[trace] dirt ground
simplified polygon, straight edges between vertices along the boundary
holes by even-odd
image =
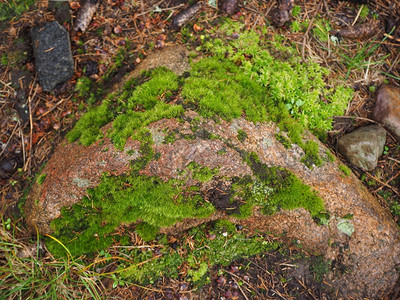
[[[213,1],[206,1],[198,17],[189,21],[182,30],[173,29],[172,22],[173,17],[192,3],[182,0],[147,1],[103,0],[85,33],[75,31],[72,26],[80,5],[77,1],[67,2],[67,9],[54,9],[54,2],[40,1],[20,16],[0,22],[0,213],[19,227],[18,235],[21,239],[29,237],[24,229],[17,203],[34,179],[35,175],[49,158],[54,148],[71,128],[82,113],[127,73],[135,68],[150,53],[166,46],[187,43],[198,45],[202,35],[209,33],[218,18],[224,15],[218,8],[212,6]],[[375,100],[375,91],[384,82],[400,86],[400,2],[383,0],[363,1],[311,0],[293,1],[300,11],[291,17],[289,22],[277,27],[276,15],[277,1],[239,1],[239,7],[229,18],[243,21],[247,28],[255,29],[268,24],[269,34],[278,33],[297,46],[299,55],[313,60],[333,70],[335,76],[346,78],[346,83],[355,89],[354,98],[345,115],[336,119],[333,131],[329,132],[327,143],[335,154],[342,159],[363,182],[383,206],[391,210],[394,219],[400,224],[400,149],[398,141],[389,133],[383,156],[379,159],[378,168],[370,172],[365,172],[347,163],[336,150],[337,138],[361,125],[375,123],[370,119]],[[324,267],[318,258],[290,248],[278,252],[239,261],[224,269],[213,269],[210,283],[197,292],[187,283],[166,279],[148,287],[133,286],[112,288],[113,280],[105,279],[103,283],[108,297],[118,299],[195,299],[328,299],[336,297],[324,282],[323,271]],[[72,51],[76,66],[74,77],[51,92],[44,92],[36,82],[29,30],[36,25],[57,20],[69,31]],[[358,24],[361,28],[348,37],[343,37],[337,45],[334,40],[335,33],[344,27]],[[400,289],[388,293],[388,299],[400,297]],[[83,77],[90,78],[90,84],[82,85]],[[297,24],[304,27],[296,31]]]

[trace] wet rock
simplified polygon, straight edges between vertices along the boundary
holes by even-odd
[[[373,117],[376,121],[380,122],[386,126],[389,130],[399,138],[400,138],[400,88],[394,86],[384,85],[379,88],[377,94],[377,98],[373,113]]]
[[[341,154],[345,156],[347,160],[356,166],[366,171],[371,171],[377,166],[378,158],[382,155],[386,139],[386,131],[378,125],[371,125],[356,129],[352,132],[341,137],[338,142],[338,148]]]
[[[206,222],[222,219],[227,219],[250,230],[273,233],[283,238],[286,242],[298,241],[305,250],[334,261],[339,261],[344,271],[335,273],[330,285],[345,298],[380,298],[388,290],[394,287],[399,276],[396,267],[400,262],[400,240],[398,228],[389,214],[357,179],[353,174],[343,177],[338,161],[331,162],[325,157],[327,149],[314,137],[306,134],[305,138],[319,144],[320,154],[327,161],[322,165],[309,169],[300,161],[304,154],[303,150],[295,144],[287,150],[276,138],[277,126],[271,123],[261,123],[255,124],[242,118],[229,122],[222,120],[217,121],[203,118],[193,111],[187,110],[180,119],[165,119],[154,122],[148,126],[149,132],[161,139],[169,132],[180,133],[173,142],[164,143],[160,140],[151,145],[153,152],[158,154],[139,172],[143,176],[152,176],[167,180],[172,178],[187,181],[189,186],[193,184],[193,178],[183,177],[182,172],[192,162],[210,169],[218,169],[218,175],[204,183],[197,182],[201,194],[207,196],[207,191],[220,189],[219,199],[229,191],[228,178],[242,178],[254,175],[249,165],[243,161],[242,153],[256,153],[262,165],[281,167],[291,172],[305,184],[313,188],[323,201],[327,212],[331,217],[326,221],[329,225],[318,225],[306,209],[281,210],[272,215],[266,215],[257,207],[253,207],[253,214],[246,219],[238,218],[222,209],[202,219],[184,219],[169,227],[161,228],[160,233],[175,235]],[[60,216],[60,208],[79,202],[88,189],[99,184],[103,171],[113,175],[121,175],[130,170],[131,161],[140,158],[141,142],[128,139],[123,151],[117,150],[110,139],[104,133],[104,139],[89,146],[64,141],[56,150],[53,156],[41,172],[47,174],[42,184],[35,183],[27,199],[25,207],[27,225],[34,232],[38,229],[42,234],[51,232],[50,222]],[[353,215],[347,222],[354,231],[349,235],[340,230],[345,215]],[[199,131],[208,131],[212,139],[200,134],[193,133],[193,127],[190,121],[195,119]],[[158,61],[157,65],[174,64],[179,63],[180,55],[174,55],[175,61]],[[238,129],[247,133],[246,139],[242,142],[238,136]],[[184,137],[190,134],[194,135],[193,140]],[[173,50],[167,50],[171,59]],[[106,133],[110,125],[102,129]],[[221,189],[221,182],[225,183]]]
[[[69,37],[67,31],[56,21],[55,21],[36,27],[31,30],[32,43],[33,47],[35,60],[35,66],[39,81],[44,91],[52,91],[56,85],[65,82],[72,77],[74,70],[74,62],[72,56]]]

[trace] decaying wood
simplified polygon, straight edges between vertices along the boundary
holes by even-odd
[[[221,6],[221,10],[231,16],[232,15],[237,12],[238,8],[238,1],[236,0],[227,0],[223,1]]]
[[[81,30],[82,32],[86,31],[95,13],[100,4],[101,0],[85,0],[83,4],[80,8],[74,25],[74,30],[77,31]]]
[[[374,21],[372,22],[360,24],[353,26],[349,26],[342,29],[341,30],[332,32],[333,35],[344,38],[351,39],[357,39],[361,40],[370,38],[378,33],[379,29],[380,22],[378,21]]]
[[[202,7],[202,2],[197,2],[197,3],[189,7],[178,14],[173,18],[172,23],[173,28],[178,29],[180,28],[190,21],[195,15],[199,13]]]
[[[279,0],[278,7],[274,12],[273,15],[273,22],[276,27],[280,27],[284,26],[284,24],[290,20],[291,13],[294,6],[294,0]]]

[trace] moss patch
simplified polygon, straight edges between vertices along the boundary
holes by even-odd
[[[17,17],[24,12],[30,8],[35,2],[34,0],[14,0],[10,1],[6,1],[0,2],[0,21],[8,20]]]
[[[234,185],[236,192],[244,200],[245,204],[241,206],[240,210],[242,217],[250,216],[253,205],[262,206],[264,214],[272,214],[281,209],[293,209],[302,207],[309,211],[312,217],[318,218],[324,214],[325,210],[323,201],[311,188],[303,183],[293,174],[288,170],[278,167],[269,167],[262,163],[254,152],[250,154],[244,154],[244,159],[251,169],[257,180],[247,177],[238,180]]]
[[[73,129],[67,135],[68,140],[71,142],[78,140],[84,145],[89,145],[103,136],[99,129],[114,119],[112,131],[109,134],[118,149],[123,149],[127,139],[132,136],[135,140],[139,131],[149,124],[161,119],[177,117],[183,113],[183,108],[179,105],[172,105],[167,103],[172,94],[177,91],[179,87],[177,74],[164,68],[160,68],[149,72],[144,73],[139,80],[132,80],[126,83],[123,90],[120,94],[114,94],[110,95],[98,106],[89,110],[86,114],[82,116]],[[137,85],[141,82],[144,82],[139,86]]]
[[[111,177],[104,175],[99,186],[89,190],[87,196],[81,202],[63,210],[62,217],[53,221],[52,226],[55,230],[54,236],[62,242],[74,256],[93,252],[106,248],[118,237],[112,235],[116,227],[122,223],[127,224],[143,221],[148,225],[140,225],[139,233],[147,232],[143,238],[148,239],[151,235],[149,231],[149,226],[156,228],[170,226],[185,218],[200,218],[209,216],[214,210],[212,205],[204,201],[200,194],[195,189],[183,188],[183,181],[173,180],[165,182],[155,177],[140,176],[136,174],[131,176],[121,177]],[[54,241],[48,240],[48,248],[53,254],[62,256],[65,250]]]

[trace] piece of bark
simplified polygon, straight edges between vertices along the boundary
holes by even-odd
[[[178,14],[174,17],[172,21],[172,25],[174,29],[179,29],[191,20],[195,15],[199,13],[202,7],[202,2],[197,2],[197,3],[189,7]]]
[[[274,11],[273,16],[273,22],[276,27],[281,27],[285,25],[285,23],[289,21],[294,5],[294,0],[279,0],[278,4],[278,8]]]
[[[224,0],[221,7],[222,11],[226,13],[231,16],[237,12],[238,8],[238,1],[236,0]]]
[[[95,13],[100,4],[101,0],[85,0],[83,4],[80,8],[77,15],[74,26],[74,30],[77,31],[81,30],[82,32],[86,31]]]
[[[352,39],[357,39],[362,40],[367,39],[373,36],[378,33],[379,29],[380,22],[378,21],[374,21],[366,23],[345,27],[338,31],[332,31],[331,33],[336,36],[343,38]]]

